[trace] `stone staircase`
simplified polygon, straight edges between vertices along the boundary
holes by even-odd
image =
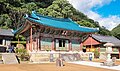
[[[2,55],[2,59],[4,64],[18,64],[18,60],[17,59],[15,53],[3,53]]]

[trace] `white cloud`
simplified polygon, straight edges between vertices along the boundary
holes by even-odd
[[[93,7],[98,8],[99,8],[105,5],[110,3],[111,2],[116,0],[68,0],[73,6],[73,7],[87,15],[89,18],[94,19],[94,20],[99,22],[101,27],[102,26],[103,26],[110,30],[111,30],[115,27],[120,23],[120,17],[116,16],[115,15],[111,16],[105,18],[103,17],[99,14],[91,10]]]
[[[85,13],[89,10],[91,10],[91,8],[95,7],[99,7],[98,8],[106,4],[108,4],[112,1],[110,0],[68,0],[75,8]]]
[[[107,29],[111,30],[119,24],[120,24],[120,17],[116,16],[110,16],[107,18],[102,18],[98,20],[101,26],[105,26]]]

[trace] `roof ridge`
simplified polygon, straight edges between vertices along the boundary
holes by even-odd
[[[98,37],[103,37],[99,39],[105,38],[108,38],[115,39],[120,41],[119,39],[113,36],[107,36],[109,35],[106,36],[98,34],[92,34],[93,36],[91,37],[95,38],[94,37],[98,39],[100,38]]]
[[[36,11],[32,11],[32,14],[34,14],[39,17],[42,17],[54,20],[67,22],[71,22],[72,20],[69,18],[57,18],[53,17],[40,14],[36,13]]]

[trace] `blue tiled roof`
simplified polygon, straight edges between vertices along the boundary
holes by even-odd
[[[69,19],[60,18],[56,18],[45,16],[38,14],[34,11],[32,11],[32,14],[30,16],[26,15],[26,19],[27,19],[31,21],[35,22],[39,24],[52,27],[57,28],[68,30],[76,31],[81,32],[90,33],[100,31],[96,28],[90,28],[81,26],[70,19],[68,18]]]

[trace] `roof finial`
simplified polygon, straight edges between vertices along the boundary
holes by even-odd
[[[36,13],[35,9],[33,12],[32,10],[32,13]]]
[[[25,14],[25,18],[28,18],[28,14]]]

